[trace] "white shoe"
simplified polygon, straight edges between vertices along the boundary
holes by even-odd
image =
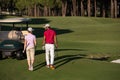
[[[28,69],[30,72],[31,68],[31,67],[29,67]]]
[[[33,66],[31,66],[31,71],[33,71]]]
[[[33,66],[30,66],[28,70],[31,71],[33,71]]]

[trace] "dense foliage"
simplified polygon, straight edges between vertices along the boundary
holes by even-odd
[[[120,16],[120,0],[0,0],[0,13],[3,13],[1,12],[6,11],[13,14],[14,12],[14,14],[18,13],[22,15],[32,16],[36,17],[41,16],[90,16],[88,17],[92,16],[99,17],[97,16],[106,17],[111,17],[116,18]]]

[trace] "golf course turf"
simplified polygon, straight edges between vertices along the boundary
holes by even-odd
[[[31,18],[31,22],[28,25],[34,29],[34,34],[36,35],[37,39],[37,45],[35,58],[34,71],[28,71],[27,67],[28,68],[26,59],[20,60],[18,60],[10,58],[0,60],[0,80],[120,80],[120,64],[115,63],[111,63],[111,61],[116,59],[120,59],[120,19],[104,18],[83,17],[41,17],[37,18]],[[45,66],[45,53],[42,49],[42,44],[43,34],[43,30],[44,32],[43,25],[47,23],[49,23],[53,29],[57,32],[58,43],[59,45],[58,49],[56,49],[55,54],[55,65],[56,69],[54,70],[47,69]],[[5,25],[2,29],[9,28],[12,26],[10,25]]]

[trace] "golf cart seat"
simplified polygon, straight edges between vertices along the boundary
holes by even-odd
[[[25,36],[29,33],[28,32],[27,30],[23,30],[22,33],[23,36]]]
[[[1,41],[10,39],[15,40],[21,40],[23,37],[24,39],[24,37],[21,31],[11,30],[13,31],[0,31],[0,39]]]

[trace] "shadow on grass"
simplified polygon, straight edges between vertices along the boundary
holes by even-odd
[[[43,37],[44,29],[42,28],[32,28],[34,29],[33,34],[38,38]],[[57,35],[65,34],[73,32],[72,30],[68,29],[63,29],[53,28],[53,31],[54,29]],[[10,26],[6,25],[7,26],[2,25],[1,27],[1,31],[5,31],[16,30],[21,30],[21,27],[16,27],[14,28]],[[26,27],[22,27],[22,30],[27,30]]]
[[[55,50],[55,54],[56,56],[55,56],[55,63],[54,63],[56,68],[57,68],[69,62],[77,59],[80,59],[86,56],[86,55],[83,54],[76,54],[76,55],[63,55],[63,56],[58,56],[58,55],[60,51],[70,51],[70,50],[74,50],[74,51],[86,51],[82,49],[57,49]],[[34,66],[34,71],[46,66],[46,62],[43,62]],[[36,55],[42,54],[42,53],[45,53],[45,51],[42,50],[38,50],[36,51]],[[57,50],[57,53],[56,53]],[[57,55],[56,54],[57,54]]]
[[[39,64],[34,66],[34,71],[35,71],[45,66],[46,64],[46,62],[43,62]]]
[[[35,53],[35,55],[39,55],[45,53],[45,50],[36,50]]]
[[[55,52],[55,60],[54,64],[56,69],[70,62],[76,60],[81,59],[85,58],[83,59],[95,60],[104,61],[108,60],[108,57],[104,56],[100,57],[102,56],[96,57],[91,57],[93,58],[89,57],[87,56],[89,55],[81,54],[69,55],[65,55],[59,56],[60,52],[63,51],[87,51],[83,49],[56,49]],[[37,70],[41,68],[46,66],[46,62],[45,61],[41,63],[36,65],[35,67],[34,65],[34,69]],[[39,52],[41,54],[46,52],[38,50],[37,53],[38,51],[37,55],[39,55]],[[74,54],[74,53],[73,52],[73,54]],[[73,63],[72,62],[72,64],[73,64]]]
[[[66,64],[71,61],[83,58],[83,57],[87,55],[79,54],[78,54],[76,55],[66,55],[55,58],[55,63],[54,64],[56,69],[59,67],[64,65],[65,64]],[[34,67],[34,71],[35,71],[41,68],[46,66],[46,62],[43,62],[35,66]]]
[[[27,30],[26,23],[16,23],[15,22],[14,27],[13,29],[13,24],[11,23],[9,23],[9,25],[2,24],[1,27],[1,31],[5,31],[16,30]],[[29,23],[28,27],[30,25],[34,25],[45,24],[50,22],[51,21],[45,18],[31,18],[31,21],[27,23]],[[37,38],[43,37],[44,29],[45,28],[38,27],[34,27],[34,29],[33,34],[36,35]],[[73,31],[69,29],[65,29],[53,28],[53,30],[55,30],[57,34],[57,35],[69,33],[73,32]],[[7,23],[6,22],[6,24],[7,24]],[[19,24],[19,25],[18,26],[18,24]]]
[[[35,24],[33,25],[37,24],[35,25],[40,24],[45,24],[50,22],[51,21],[45,18],[31,18],[31,22],[30,20],[29,24]]]
[[[75,55],[66,55],[55,58],[55,64],[56,68],[57,68],[64,65],[65,64],[74,60],[80,59],[85,57],[86,55],[81,54],[77,54]]]
[[[87,51],[83,49],[56,49],[55,51],[59,52],[62,51],[72,51],[70,50],[75,51]]]

